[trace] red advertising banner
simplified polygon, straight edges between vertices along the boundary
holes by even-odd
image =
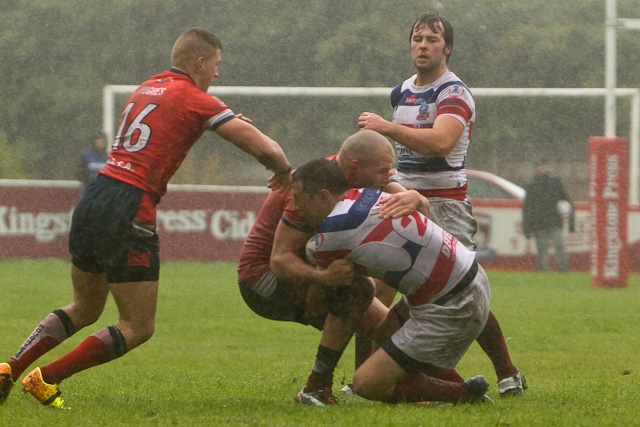
[[[236,262],[245,239],[268,192],[267,188],[249,187],[200,186],[169,185],[169,190],[158,207],[157,222],[161,245],[161,260],[220,261]],[[75,181],[0,180],[0,258],[68,258],[68,235],[72,212],[81,195],[81,185]],[[474,212],[479,224],[477,257],[486,269],[529,271],[535,269],[535,247],[533,242],[525,238],[521,227],[522,200],[473,199]],[[628,267],[631,272],[640,272],[640,206],[629,206],[627,218],[624,213],[626,205],[616,208],[620,217],[608,217],[598,220],[598,228],[591,227],[591,203],[575,202],[575,233],[565,233],[565,240],[572,271],[589,271],[596,230],[604,234],[607,227],[627,227],[628,257],[617,248],[618,236],[610,241],[611,255],[620,255],[620,262],[610,262],[599,270],[603,276],[615,271],[622,272]],[[607,256],[596,253],[603,263]],[[611,174],[619,166],[612,162]],[[600,248],[606,247],[606,243],[600,243]],[[626,162],[616,163],[625,166]]]
[[[591,246],[591,271],[593,287],[626,287],[628,283],[628,233],[627,229],[628,209],[628,153],[627,142],[624,138],[592,137],[589,140],[589,198]]]
[[[67,245],[72,212],[81,194],[81,188],[80,183],[73,181],[39,181],[17,180],[2,180],[0,187],[0,257],[16,258],[43,257],[63,258],[68,256]]]
[[[172,185],[157,209],[157,226],[161,244],[161,259],[168,260],[219,261],[236,261],[245,239],[268,192],[267,187],[186,186]],[[68,258],[68,235],[72,212],[81,195],[81,185],[74,181],[42,181],[0,180],[0,258],[38,258],[43,257]]]
[[[254,223],[258,212],[269,191],[266,187],[182,186],[172,186],[158,206],[157,215],[157,224],[161,247],[161,259],[176,260],[211,261],[237,261],[245,239]]]

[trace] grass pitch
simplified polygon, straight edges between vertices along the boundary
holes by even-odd
[[[244,304],[237,290],[235,264],[165,262],[162,267],[156,332],[152,340],[115,361],[84,371],[64,381],[61,386],[68,410],[43,407],[16,387],[0,410],[1,425],[24,426],[44,425],[153,426],[318,426],[322,425],[343,426],[600,426],[639,425],[640,376],[640,275],[632,275],[627,289],[593,289],[589,274],[515,273],[489,271],[492,288],[492,307],[508,340],[513,361],[527,377],[530,386],[523,398],[499,399],[492,365],[475,343],[457,368],[466,377],[482,374],[493,384],[488,393],[496,403],[492,406],[419,407],[411,404],[391,405],[366,401],[356,396],[341,396],[337,389],[350,381],[353,369],[353,348],[349,346],[335,373],[335,390],[342,403],[336,407],[317,408],[293,404],[293,398],[303,385],[312,366],[320,334],[311,327],[265,320],[252,313]],[[70,264],[59,260],[0,260],[0,318],[2,322],[0,360],[8,359],[45,315],[71,301]],[[116,322],[118,316],[111,300],[100,321],[75,335],[36,363],[41,366],[70,350],[89,334]]]

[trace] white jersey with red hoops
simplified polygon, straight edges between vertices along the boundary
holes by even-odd
[[[448,70],[431,84],[423,86],[415,86],[416,74],[392,90],[390,98],[393,109],[393,122],[413,128],[432,128],[437,116],[444,115],[455,117],[464,125],[464,131],[451,153],[445,157],[425,156],[397,143],[398,156],[397,179],[405,188],[434,191],[427,196],[437,196],[455,198],[462,201],[466,196],[465,185],[467,181],[464,165],[475,119],[475,104],[469,89],[452,71]]]
[[[326,268],[333,260],[345,258],[354,262],[357,271],[361,274],[377,278],[406,295],[411,305],[422,305],[450,291],[469,270],[475,259],[475,253],[469,250],[450,234],[418,212],[396,219],[383,219],[378,215],[382,199],[390,195],[374,189],[350,189],[342,200],[338,202],[328,217],[323,221],[316,242],[316,251],[319,268]]]

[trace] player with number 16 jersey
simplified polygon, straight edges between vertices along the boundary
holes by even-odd
[[[129,99],[123,112],[114,143],[109,154],[109,159],[103,173],[110,177],[132,185],[145,191],[150,196],[155,205],[166,192],[167,183],[183,161],[192,146],[201,136],[205,130],[215,130],[220,125],[235,117],[233,111],[218,99],[198,89],[189,76],[177,69],[170,69],[149,79],[140,85]]]
[[[110,295],[116,303],[119,317],[118,322],[89,336],[76,348],[49,364],[35,369],[23,378],[23,388],[43,404],[62,408],[66,405],[60,396],[59,383],[78,372],[116,359],[150,339],[154,331],[160,271],[159,241],[156,229],[155,207],[166,191],[168,182],[181,164],[192,146],[206,130],[214,131],[224,139],[251,155],[274,174],[267,180],[269,188],[280,189],[289,185],[291,167],[281,147],[240,116],[236,116],[225,104],[207,94],[208,88],[218,74],[222,45],[215,35],[202,28],[190,28],[181,33],[174,45],[171,55],[171,69],[150,78],[137,88],[127,102],[104,171],[87,186],[73,213],[69,235],[69,249],[72,264],[73,302],[46,316],[19,350],[7,363],[0,363],[0,404],[5,400],[18,377],[36,360],[76,332],[98,320]]]

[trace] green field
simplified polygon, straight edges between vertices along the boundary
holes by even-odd
[[[412,404],[392,405],[366,401],[356,396],[340,396],[340,406],[320,408],[297,405],[292,400],[304,383],[313,363],[320,334],[309,327],[265,320],[255,315],[244,305],[237,289],[234,263],[189,263],[165,262],[162,269],[156,334],[148,343],[113,362],[77,374],[62,383],[63,396],[70,410],[43,407],[16,387],[0,410],[2,426],[84,425],[113,426],[123,425],[244,426],[334,425],[339,426],[623,426],[640,425],[640,275],[631,275],[628,289],[593,289],[588,273],[556,274],[489,272],[492,286],[492,307],[507,337],[513,360],[527,378],[530,386],[523,398],[499,399],[493,369],[487,358],[475,343],[458,367],[463,376],[485,375],[492,384],[488,394],[496,401],[494,406],[420,407]],[[70,301],[69,263],[58,260],[0,260],[0,318],[2,322],[0,360],[8,359],[45,315]],[[37,362],[44,365],[74,347],[87,335],[117,321],[112,300],[101,318]],[[353,351],[350,345],[335,374],[335,389],[350,381],[353,368]]]

